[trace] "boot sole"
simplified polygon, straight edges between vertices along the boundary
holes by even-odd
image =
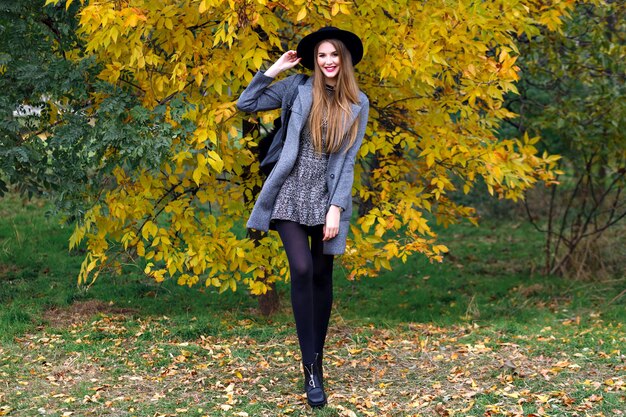
[[[308,405],[312,408],[322,408],[326,406],[327,405],[327,401],[326,400],[320,403],[313,403],[307,400]]]

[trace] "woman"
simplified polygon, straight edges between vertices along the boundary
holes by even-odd
[[[363,56],[363,47],[360,39],[353,33],[332,27],[325,27],[303,38],[295,51],[287,51],[266,71],[257,73],[236,104],[241,111],[254,112],[282,107],[284,116],[293,89],[299,89],[291,110],[285,142],[280,158],[264,183],[247,224],[248,228],[265,231],[271,228],[278,231],[288,258],[291,278],[291,299],[303,364],[305,389],[309,406],[323,407],[327,400],[323,385],[322,361],[323,351],[332,305],[332,272],[334,255],[344,254],[352,209],[352,189],[355,157],[363,139],[368,118],[369,100],[358,88],[353,69]],[[299,84],[297,75],[272,83],[278,74],[294,67],[300,63],[314,73],[304,84]]]

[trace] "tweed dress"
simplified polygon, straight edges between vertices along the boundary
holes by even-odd
[[[327,203],[329,199],[329,195],[326,180],[326,175],[329,155],[325,152],[320,153],[315,150],[312,141],[312,135],[307,122],[302,130],[299,140],[299,152],[293,170],[285,180],[276,198],[271,220],[290,220],[306,226],[325,225]],[[323,148],[325,143],[327,121],[324,117],[322,128]],[[329,95],[333,94],[333,88],[326,85],[326,90]]]

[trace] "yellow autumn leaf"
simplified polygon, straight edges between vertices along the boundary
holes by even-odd
[[[207,9],[207,0],[201,0],[199,5],[198,7],[198,11],[200,14],[204,13]]]
[[[302,6],[302,7],[298,13],[296,19],[298,22],[302,20],[306,17],[307,14],[307,10],[306,6]]]
[[[221,172],[224,166],[224,163],[221,157],[214,151],[208,151],[208,157],[209,155],[208,161],[209,165],[217,172]]]

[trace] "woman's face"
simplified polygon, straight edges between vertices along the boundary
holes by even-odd
[[[341,65],[339,53],[333,45],[329,41],[324,41],[319,45],[316,59],[318,65],[328,81],[332,80],[333,84],[336,80],[336,77],[341,68]]]

